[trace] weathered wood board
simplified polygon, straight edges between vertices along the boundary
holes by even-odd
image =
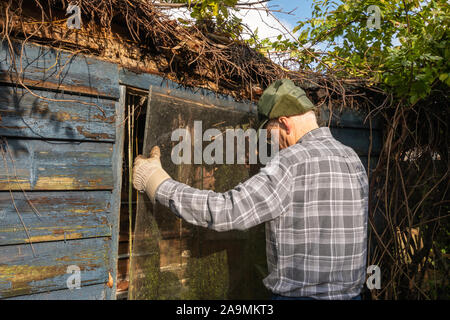
[[[371,171],[375,169],[378,162],[379,158],[378,156],[371,155],[370,160],[370,169]],[[369,159],[368,156],[360,156],[360,159],[367,173],[369,173],[368,168],[369,168],[368,164]]]
[[[123,100],[118,101],[126,89],[119,86],[117,65],[83,55],[31,44],[23,46],[15,42],[13,58],[8,43],[2,42],[0,53],[0,277],[0,298],[26,299],[110,299],[115,297],[115,287],[106,286],[109,274],[115,280],[117,265],[117,242],[119,202],[123,145]],[[71,274],[67,273],[67,266],[77,265],[81,270],[81,289],[68,290],[67,280]],[[22,86],[29,86],[30,91]]]
[[[25,194],[17,191],[11,194],[7,192],[0,192],[0,246],[32,242],[32,243],[52,241],[111,236],[112,221],[111,210],[111,191],[92,191],[88,192],[82,191],[62,192],[29,192]],[[19,213],[31,237],[28,237],[20,219]],[[34,208],[39,212],[40,216],[35,212]]]
[[[7,138],[8,145],[3,143],[4,152],[0,161],[0,190],[40,190],[72,190],[95,189],[113,189],[112,156],[113,143],[77,142],[64,142],[37,140],[23,140]],[[12,162],[10,155],[14,160]]]
[[[4,300],[105,300],[107,297],[107,292],[106,285],[101,284],[97,285],[82,286],[80,289],[71,289],[59,290],[41,293],[7,298]]]
[[[70,92],[75,92],[90,95],[108,97],[116,99],[119,98],[118,73],[118,66],[115,64],[88,57],[81,54],[77,55],[61,50],[31,44],[27,44],[22,47],[22,43],[18,42],[14,43],[14,54],[11,58],[8,42],[5,40],[1,43],[3,48],[0,52],[0,82],[13,83],[20,83],[19,78],[27,86]]]
[[[51,139],[87,140],[104,141],[115,141],[115,101],[106,99],[37,90],[33,90],[34,95],[23,88],[0,86],[0,135],[9,136]],[[44,97],[51,100],[42,99],[36,96]]]
[[[345,128],[341,128],[331,127],[330,130],[334,138],[344,144],[350,147],[360,156],[367,156],[369,153],[369,149],[372,156],[373,155],[379,155],[382,145],[382,140],[380,132],[375,129],[372,133],[372,145],[370,150],[370,131],[365,129]]]
[[[370,123],[370,119],[366,119],[368,113],[360,110],[353,110],[346,108],[340,111],[339,108],[332,108],[332,115],[330,118],[330,109],[326,108],[321,108],[320,113],[319,122],[324,126],[340,127],[351,128],[361,128],[366,129],[381,130],[381,121],[377,118],[372,120],[372,123]]]
[[[120,98],[116,105],[115,142],[113,146],[112,165],[114,188],[111,192],[111,215],[109,221],[112,225],[110,243],[108,255],[109,259],[107,267],[108,267],[113,283],[111,288],[108,287],[106,299],[116,299],[117,282],[118,274],[117,276],[119,244],[119,221],[121,198],[122,183],[124,178],[123,170],[124,162],[124,122],[125,112],[126,90],[126,86],[120,86]]]
[[[256,114],[257,108],[255,104],[235,101],[231,96],[220,94],[214,92],[203,88],[187,88],[170,80],[152,74],[144,73],[136,73],[123,68],[119,68],[119,81],[124,84],[141,89],[146,90],[151,86],[155,88],[167,89],[166,93],[174,92],[178,97],[202,103],[202,104],[207,105],[238,110],[244,112],[251,112]]]
[[[108,251],[110,243],[109,238],[93,238],[80,240],[59,241],[33,244],[35,254],[34,256],[30,244],[25,244],[9,246],[0,246],[0,298],[44,292],[63,289],[67,289],[67,280],[71,274],[66,272],[68,267],[74,265],[80,267],[81,286],[104,283],[108,282]]]

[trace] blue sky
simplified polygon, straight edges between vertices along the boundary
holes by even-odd
[[[289,14],[274,12],[274,14],[281,23],[291,31],[297,24],[298,20],[305,20],[311,17],[313,0],[298,0],[294,1],[284,0],[271,0],[263,5],[266,6],[272,10],[281,10],[284,12],[288,12],[294,10],[291,14]],[[284,33],[279,23],[272,17],[265,15],[264,11],[250,10],[241,10],[238,15],[249,28],[254,31],[257,29],[260,38],[276,38],[279,34]],[[251,2],[255,0],[242,0],[240,2]]]
[[[292,10],[296,9],[291,15],[275,13],[276,17],[285,21],[289,22],[290,25],[295,26],[298,20],[305,20],[311,17],[312,7],[313,0],[298,0],[294,1],[290,0],[270,0],[267,5],[271,9],[277,10],[281,9],[288,12]]]
[[[286,14],[274,12],[274,14],[281,23],[291,31],[297,24],[298,20],[305,20],[311,17],[312,7],[313,0],[271,0],[264,4],[264,5],[274,10],[280,10],[287,12],[296,9],[292,14]],[[260,38],[275,38],[280,34],[285,32],[277,21],[273,17],[265,15],[264,11],[254,10],[248,10],[242,9],[237,14],[243,21],[253,32],[257,29]],[[181,17],[189,20],[189,16],[184,9],[169,10],[174,18]],[[241,0],[238,2],[254,2],[254,0]],[[248,35],[243,35],[244,38],[248,38]]]

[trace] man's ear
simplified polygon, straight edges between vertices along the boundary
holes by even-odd
[[[278,120],[280,124],[280,127],[284,129],[288,135],[289,135],[292,129],[291,124],[291,123],[288,117],[282,116],[283,117],[279,117]]]

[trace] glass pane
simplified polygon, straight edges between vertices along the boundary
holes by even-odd
[[[266,276],[265,235],[263,225],[244,231],[217,232],[188,224],[159,204],[152,205],[146,195],[139,194],[130,275],[129,299],[260,299],[268,297],[268,292],[262,284],[262,279]],[[150,103],[143,149],[147,154],[153,145],[159,145],[161,149],[161,161],[165,170],[176,180],[197,188],[215,190],[219,192],[227,191],[248,178],[258,168],[246,164],[187,164],[175,165],[171,159],[171,150],[179,141],[171,142],[172,131],[178,128],[186,128],[190,132],[192,147],[194,143],[194,121],[202,121],[201,135],[209,128],[216,128],[224,133],[226,129],[241,128],[245,130],[254,125],[255,117],[248,113],[234,111],[203,104],[193,100],[183,99],[154,91],[149,98]],[[202,142],[203,150],[211,142]],[[192,148],[192,163],[194,159],[194,152]],[[224,161],[226,156],[224,149]]]

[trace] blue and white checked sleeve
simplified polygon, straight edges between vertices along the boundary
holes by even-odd
[[[292,192],[293,180],[290,165],[286,158],[276,156],[258,173],[244,182],[239,184],[233,189],[223,193],[219,193],[209,190],[200,190],[171,179],[164,181],[157,189],[155,199],[163,205],[170,208],[175,214],[192,224],[209,228],[217,231],[244,230],[273,219],[281,215],[289,206],[292,201]]]

